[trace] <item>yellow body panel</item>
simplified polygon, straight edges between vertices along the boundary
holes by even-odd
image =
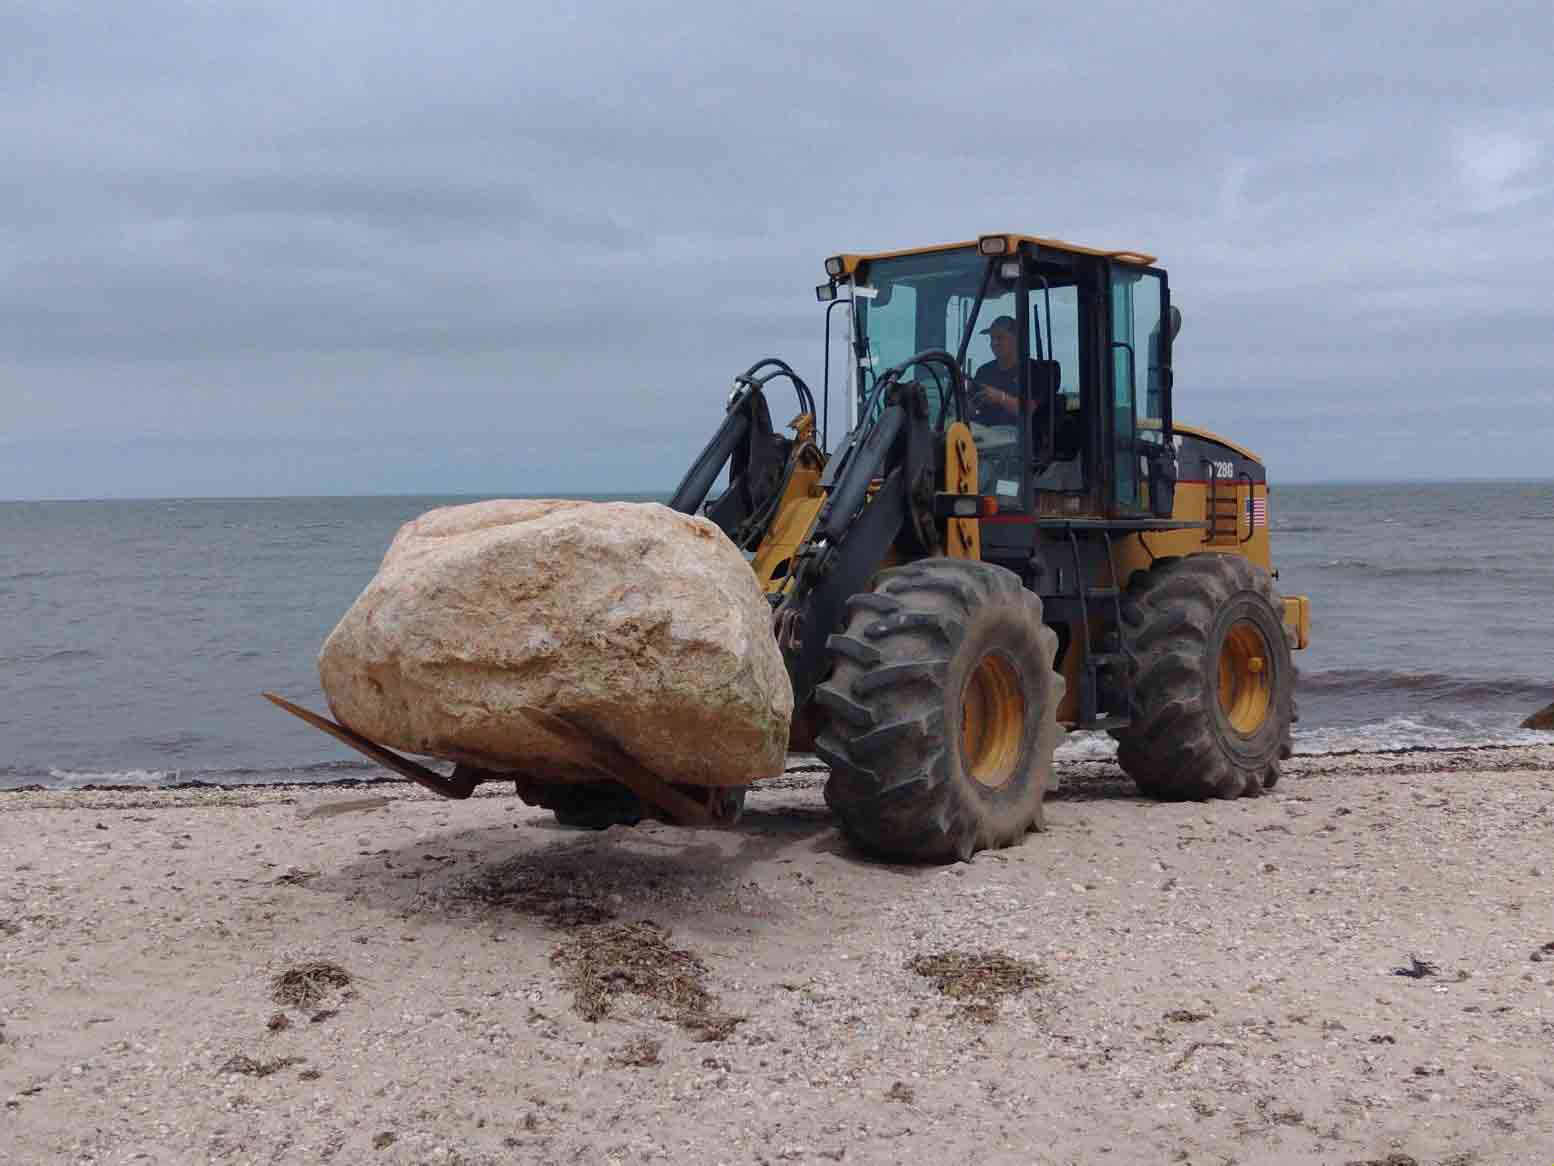
[[[1307,596],[1299,595],[1283,596],[1284,609],[1283,624],[1295,633],[1295,648],[1304,650],[1310,642],[1310,602]]]
[[[845,253],[836,257],[842,261],[842,278],[851,277],[862,263],[878,260],[978,247],[980,239],[997,236],[1007,239],[1010,254],[1022,242],[1034,243],[1044,247],[1084,255],[1104,257],[1146,266],[1153,264],[1157,257],[1131,249],[1112,250],[1091,248],[1048,237],[1011,233],[992,232],[971,240],[890,251],[869,253]]]
[[[1236,534],[1230,535],[1228,526],[1222,527],[1220,538],[1210,538],[1210,531],[1199,529],[1148,532],[1117,539],[1115,544],[1119,577],[1124,585],[1134,571],[1146,569],[1155,558],[1182,556],[1205,551],[1240,554],[1266,570],[1271,570],[1269,530],[1266,525],[1248,529],[1246,500],[1250,497],[1268,498],[1267,487],[1262,484],[1250,485],[1245,482],[1219,481],[1215,491],[1221,500],[1232,499],[1236,510]],[[1179,482],[1176,487],[1173,517],[1179,520],[1209,521],[1209,485],[1197,482]]]
[[[769,593],[782,591],[788,582],[791,557],[806,538],[825,499],[825,495],[819,485],[823,467],[816,458],[796,468],[787,486],[771,526],[752,562],[752,567],[763,590]]]
[[[946,492],[965,495],[978,493],[978,456],[970,428],[964,422],[954,422],[946,430]],[[980,523],[977,518],[948,520],[945,552],[947,557],[980,560]]]

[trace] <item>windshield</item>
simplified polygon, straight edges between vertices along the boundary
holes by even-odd
[[[862,343],[859,384],[863,406],[884,372],[928,348],[957,353],[963,337],[969,336],[962,370],[967,381],[968,422],[979,453],[980,490],[997,497],[1001,509],[1015,507],[1029,472],[1040,468],[1039,489],[1079,490],[1083,487],[1080,342],[1082,305],[1075,267],[1062,261],[1031,264],[1025,336],[1019,336],[1018,285],[998,272],[1007,264],[998,261],[982,302],[977,303],[990,262],[970,247],[875,260],[860,269],[854,298]],[[926,386],[938,420],[951,389],[945,372],[930,365],[911,368],[905,376]],[[1021,438],[1021,409],[1033,417],[1029,438]],[[1028,361],[1023,369],[1018,358],[1023,347]]]
[[[858,381],[865,401],[879,376],[922,350],[940,348],[955,354],[971,318],[989,261],[970,247],[873,261],[861,274],[860,284],[876,293],[871,300],[865,292],[858,297],[858,327],[866,345]],[[977,316],[979,330],[998,315],[1014,315],[1015,287],[995,278]],[[906,377],[930,385],[930,396],[948,395],[950,387],[944,371],[926,366],[910,369]],[[964,370],[968,375],[993,356],[989,338],[974,331]],[[937,386],[934,373],[945,383]]]

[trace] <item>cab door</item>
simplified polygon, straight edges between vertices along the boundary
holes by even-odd
[[[1140,516],[1150,513],[1151,466],[1162,466],[1170,444],[1170,362],[1169,295],[1165,272],[1114,262],[1110,266],[1109,325],[1110,334],[1108,442],[1112,467],[1112,504],[1118,516]]]

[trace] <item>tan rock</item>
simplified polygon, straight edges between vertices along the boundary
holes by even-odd
[[[319,660],[321,682],[337,720],[385,746],[545,780],[584,780],[601,776],[585,762],[588,740],[606,740],[666,780],[704,785],[741,785],[782,771],[792,709],[791,687],[770,628],[770,609],[741,553],[712,523],[651,504],[505,499],[434,510],[400,528],[374,578],[324,643]],[[577,731],[576,742],[556,733],[557,718]]]
[[[1529,716],[1522,722],[1520,727],[1528,729],[1554,731],[1554,702],[1549,706]]]

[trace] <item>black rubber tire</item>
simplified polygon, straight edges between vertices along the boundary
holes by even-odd
[[[576,828],[602,830],[614,825],[636,826],[645,816],[640,801],[632,791],[613,781],[580,783],[535,783],[519,786],[519,794],[526,803],[551,810],[559,824]]]
[[[1113,732],[1119,743],[1118,761],[1146,796],[1170,801],[1255,796],[1277,784],[1280,758],[1289,756],[1296,676],[1279,598],[1266,571],[1238,555],[1204,553],[1158,563],[1133,575],[1123,599],[1124,640],[1132,656],[1129,728]],[[1271,672],[1268,709],[1260,725],[1248,733],[1237,730],[1220,705],[1219,658],[1229,630],[1243,620],[1253,624],[1268,648],[1265,665]]]
[[[1053,668],[1057,635],[1043,624],[1042,602],[1009,570],[975,561],[931,558],[880,573],[873,590],[850,599],[846,631],[829,638],[834,671],[814,694],[822,725],[814,751],[831,769],[824,796],[849,838],[864,851],[889,860],[920,862],[965,860],[981,849],[1009,846],[1043,825],[1042,806],[1060,733],[1055,717],[1065,684]],[[979,781],[968,768],[962,729],[963,707],[972,673],[980,667],[996,669],[1021,705],[1019,732],[1007,734],[1007,777],[997,786]]]
[[[527,803],[550,809],[559,824],[575,828],[601,830],[617,825],[634,826],[654,815],[646,811],[639,797],[629,789],[613,781],[561,783],[536,785],[521,793]],[[746,789],[730,787],[722,790],[726,817],[719,825],[731,826],[737,823],[745,805]],[[704,796],[706,791],[699,787],[676,786],[682,791],[695,796]]]

